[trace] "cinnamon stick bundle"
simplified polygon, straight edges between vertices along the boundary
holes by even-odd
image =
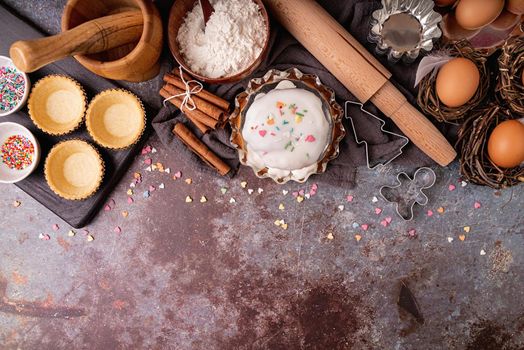
[[[213,129],[217,128],[219,121],[213,118],[199,109],[191,110],[187,108],[182,107],[183,96],[179,96],[168,100],[180,109],[185,114],[192,119],[198,120],[201,123]],[[165,98],[173,96],[179,94],[172,85],[167,84],[163,87],[161,91],[161,96],[164,89],[169,95]]]
[[[210,116],[214,119],[219,121],[223,120],[224,115],[226,111],[223,109],[199,97],[199,95],[205,90],[203,90],[197,94],[193,94],[191,97],[197,109]],[[177,85],[175,84],[174,85],[169,83],[164,86],[169,88],[173,93],[173,95],[177,95],[184,94],[186,90],[184,84],[180,79],[180,84]],[[176,83],[178,83],[176,79],[172,79]]]
[[[187,118],[204,134],[208,132],[208,131],[212,129],[208,126],[202,123],[197,119],[195,119],[194,115],[195,114],[191,113],[190,114],[186,114]],[[160,95],[164,98],[166,99],[172,96],[169,92],[164,89],[160,89]],[[168,101],[170,102],[179,108],[180,108],[181,102],[180,100],[178,104],[173,101],[175,99],[172,99]]]
[[[230,106],[229,102],[205,90],[198,93],[198,97],[216,106],[225,111],[228,111]],[[179,88],[185,90],[185,85],[179,76],[167,73],[164,77],[164,82],[174,85]],[[184,78],[187,81],[191,80],[193,79],[183,72]]]
[[[202,142],[182,123],[177,123],[173,129],[173,133],[178,136],[183,143],[191,150],[196,154],[205,162],[209,165],[214,168],[218,171],[220,175],[226,175],[232,169],[214,153]]]

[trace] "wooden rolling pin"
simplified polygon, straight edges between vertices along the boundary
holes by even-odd
[[[143,17],[141,11],[134,10],[95,19],[84,23],[72,29],[53,36],[35,40],[23,41],[17,41],[10,46],[10,56],[17,68],[26,73],[34,71],[46,65],[69,56],[74,56],[80,54],[91,54],[101,52],[127,44],[138,41],[142,35],[143,27]]]
[[[439,164],[445,166],[452,162],[456,156],[456,152],[446,139],[430,121],[406,100],[405,96],[400,93],[389,80],[391,73],[383,66],[354,38],[314,0],[263,0],[280,23],[318,60],[354,95],[363,103],[370,101],[378,107],[386,116],[390,117],[409,139],[425,153]]]

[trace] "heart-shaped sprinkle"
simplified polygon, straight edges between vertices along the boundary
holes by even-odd
[[[449,192],[450,191],[454,191],[456,188],[456,186],[452,184],[451,183],[448,187]]]
[[[349,194],[346,198],[347,202],[352,202],[354,198],[354,196],[350,195]]]
[[[185,201],[186,203],[190,203],[194,200],[189,196],[186,196]]]
[[[448,242],[451,243],[454,239],[451,237],[447,237]]]
[[[282,193],[284,196],[288,194],[290,192],[287,190],[282,190]],[[298,193],[297,194],[298,196]]]
[[[432,210],[428,210],[427,212],[427,216],[430,217],[434,215],[432,214],[434,214]]]
[[[247,191],[250,196],[254,191],[253,189],[248,189]]]
[[[471,227],[470,226],[466,226],[464,227],[463,228],[464,232],[469,233],[471,229]]]
[[[460,236],[459,234],[459,238],[462,242],[463,241],[466,239],[466,236],[462,234]]]
[[[483,248],[480,252],[481,257],[482,256],[486,255],[485,249],[484,251]]]
[[[357,223],[355,221],[352,225],[353,228],[355,229],[361,226]]]
[[[234,198],[230,198],[229,202],[233,204],[234,203],[236,203],[236,200]]]
[[[127,200],[128,204],[132,204],[134,201],[132,197],[128,197]]]
[[[164,189],[165,188],[165,184],[163,183],[162,182],[159,186],[159,189]]]
[[[265,137],[267,133],[267,131],[265,130],[259,130],[259,134],[261,137]]]
[[[474,204],[474,208],[477,209],[481,208],[481,203],[479,202],[475,202]]]
[[[200,201],[202,203],[206,203],[207,202],[207,198],[205,196],[201,196]]]
[[[362,238],[363,237],[359,234],[357,234],[354,236],[356,241],[359,242]]]
[[[344,205],[339,205],[338,208],[339,211],[343,211],[345,209]]]
[[[118,226],[114,228],[114,232],[120,234],[122,231],[120,227]]]
[[[381,208],[375,208],[375,212],[377,215],[381,214],[382,210]]]
[[[380,223],[382,226],[386,227],[390,224],[385,220],[382,220]]]
[[[415,229],[410,229],[408,232],[408,236],[413,237],[417,236],[415,235],[417,234]]]
[[[386,217],[385,220],[389,225],[392,221],[392,217]]]
[[[310,199],[311,198],[311,194],[309,193],[307,193],[303,196],[307,199]]]
[[[173,177],[174,179],[178,179],[182,177],[182,173],[179,171],[175,173]]]
[[[309,135],[305,138],[305,142],[309,142],[311,143],[316,141],[315,137],[313,135]]]
[[[153,164],[152,163],[152,159],[151,158],[147,158],[144,160],[144,164],[149,165]]]
[[[242,188],[246,188],[248,183],[246,182],[248,181],[242,181],[240,184],[240,185]]]
[[[362,224],[361,227],[364,231],[367,231],[369,227],[369,225],[367,224]]]
[[[378,202],[378,198],[375,196],[374,196],[371,201],[373,202],[371,203],[375,203]]]

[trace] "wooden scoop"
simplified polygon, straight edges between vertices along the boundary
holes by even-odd
[[[72,29],[53,36],[35,40],[25,41],[17,41],[10,46],[10,56],[17,68],[26,73],[32,72],[46,65],[66,57],[82,54],[91,54],[101,52],[127,44],[139,41],[143,31],[143,16],[140,10],[133,10],[99,18],[86,22]]]

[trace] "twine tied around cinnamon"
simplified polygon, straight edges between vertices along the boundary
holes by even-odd
[[[203,90],[203,84],[196,80],[192,80],[186,81],[184,77],[183,71],[181,65],[179,68],[179,73],[181,81],[185,84],[185,91],[179,94],[173,95],[164,99],[163,102],[163,106],[165,107],[167,102],[178,97],[184,96],[180,108],[180,110],[186,109],[192,111],[198,108],[197,107],[191,95],[196,95]],[[191,84],[195,84],[192,87]]]

